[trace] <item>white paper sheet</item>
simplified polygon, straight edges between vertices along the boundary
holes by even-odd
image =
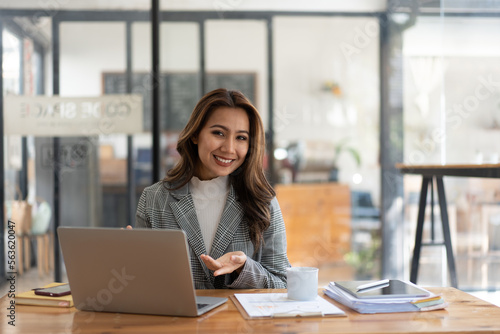
[[[314,301],[296,301],[288,299],[286,293],[259,293],[255,294],[235,294],[235,296],[250,317],[284,317],[303,316],[346,315],[343,311],[334,305],[319,296],[318,295]]]

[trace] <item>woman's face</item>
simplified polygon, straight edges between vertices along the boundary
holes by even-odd
[[[250,138],[249,118],[246,112],[241,108],[219,107],[212,112],[197,137],[193,138],[193,143],[198,145],[199,162],[195,168],[195,175],[201,180],[209,180],[221,176],[225,176],[230,174],[243,164],[249,148]]]

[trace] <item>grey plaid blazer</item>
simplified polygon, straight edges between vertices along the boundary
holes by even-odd
[[[270,227],[264,233],[264,243],[254,255],[254,248],[249,236],[248,226],[243,218],[243,209],[232,186],[231,186],[221,219],[213,243],[210,256],[216,259],[226,253],[234,251],[243,251],[247,256],[247,260],[240,274],[233,273],[214,277],[213,272],[208,269],[200,258],[200,254],[206,254],[205,247],[188,184],[178,190],[168,191],[161,181],[144,190],[138,204],[136,216],[136,228],[166,229],[181,229],[186,231],[191,259],[191,265],[195,287],[197,289],[232,288],[286,288],[286,268],[290,266],[286,252],[286,237],[284,221],[276,198],[270,203],[271,213]]]

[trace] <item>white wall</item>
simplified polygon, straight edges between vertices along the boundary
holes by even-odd
[[[384,11],[387,5],[385,0],[351,0],[347,1],[341,0],[256,0],[249,1],[239,0],[215,0],[211,1],[197,0],[162,0],[160,8],[168,10],[209,10],[232,11],[262,11],[328,11],[326,10],[335,11],[355,12],[372,11]]]
[[[403,50],[405,59],[404,76],[405,161],[412,164],[435,163],[464,163],[497,162],[500,151],[500,115],[499,107],[500,91],[497,86],[483,83],[490,81],[494,83],[500,81],[500,19],[490,18],[419,17],[416,25],[404,32],[404,46]]]
[[[437,17],[419,17],[415,25],[404,32],[404,38],[403,51],[406,56],[475,56],[479,57],[500,56],[500,35],[498,32],[500,28],[500,19],[496,18],[457,18],[448,16],[443,18]]]
[[[313,11],[326,10],[351,12],[368,11],[383,11],[386,7],[386,0],[352,0],[348,1],[342,0],[256,0],[249,1],[237,0],[216,0],[212,1],[200,0],[162,0],[159,7],[163,10],[232,10],[236,11],[251,10],[259,10],[280,11],[285,10],[296,11],[300,10],[305,11]],[[56,0],[49,1],[31,0],[24,0],[22,1],[4,1],[0,4],[0,8],[13,8],[38,9],[51,12],[61,10],[76,10],[80,9],[91,10],[150,10],[150,1],[140,0]]]
[[[126,67],[125,38],[125,24],[121,23],[93,22],[89,23],[75,22],[62,22],[60,28],[60,96],[97,96],[102,94],[102,72],[124,72]]]
[[[197,72],[199,68],[199,32],[197,23],[180,22],[174,23],[160,23],[160,67],[161,71],[187,72]],[[151,63],[152,59],[151,52],[151,23],[133,23],[132,34],[133,45],[132,50],[132,66],[134,71],[151,71]]]

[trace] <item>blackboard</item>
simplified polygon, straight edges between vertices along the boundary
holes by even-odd
[[[159,81],[161,94],[160,103],[162,130],[167,131],[180,131],[185,125],[191,113],[202,94],[200,92],[200,75],[196,73],[162,73]],[[245,94],[255,105],[256,101],[256,73],[207,73],[206,78],[206,90],[207,92],[217,88],[225,88],[233,90],[238,90]],[[148,73],[132,73],[132,93],[142,94],[144,99],[144,108],[143,123],[145,132],[151,131],[151,109],[152,89],[154,81]],[[105,72],[103,75],[103,94],[126,94],[125,73],[115,73]]]
[[[182,130],[186,124],[201,95],[200,93],[199,74],[175,73],[177,74],[167,74],[163,76],[162,94],[160,100],[161,105],[167,107],[161,108],[162,112],[162,129],[171,130]]]

